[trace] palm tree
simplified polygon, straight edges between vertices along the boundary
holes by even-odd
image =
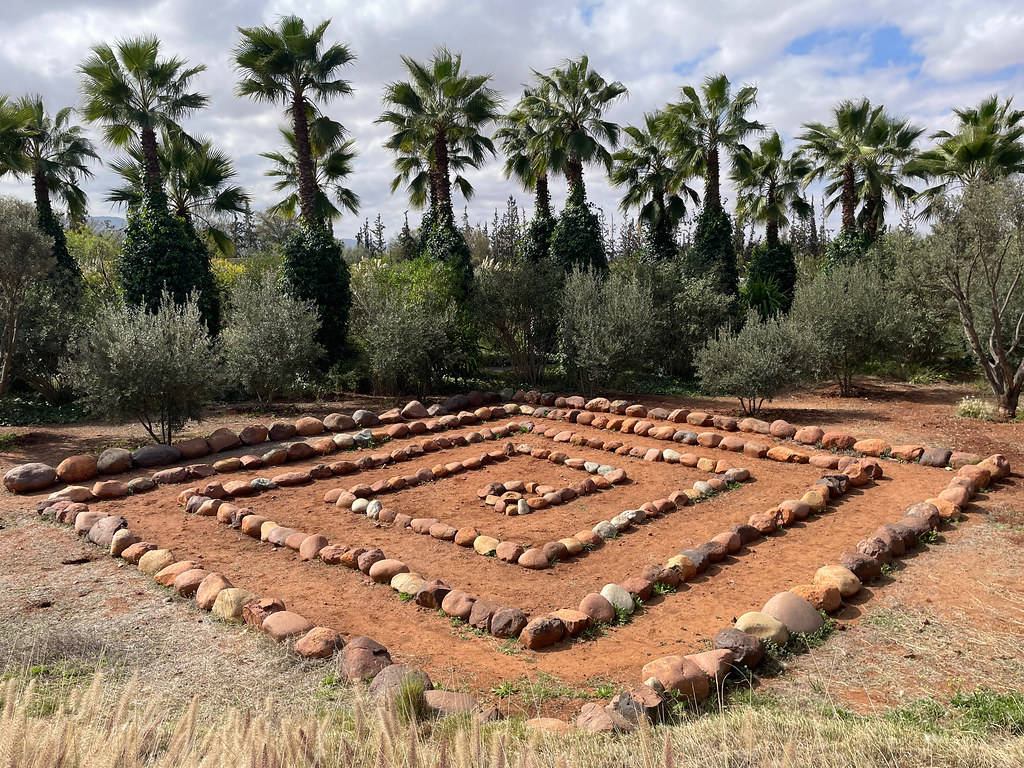
[[[793,211],[803,217],[810,215],[810,206],[803,197],[803,180],[811,168],[810,162],[798,152],[786,155],[782,140],[777,131],[773,131],[761,141],[755,151],[743,146],[734,156],[731,177],[738,193],[737,212],[741,222],[749,221],[765,226],[765,240],[769,248],[775,248],[779,243],[779,230],[789,225],[789,212]]]
[[[322,116],[310,123],[310,143],[317,189],[315,208],[317,219],[327,222],[329,227],[334,219],[342,215],[342,208],[354,214],[358,212],[360,200],[358,194],[342,184],[352,174],[352,162],[355,158],[354,141],[346,138],[347,133],[341,124]],[[287,151],[264,153],[260,155],[272,161],[274,167],[264,175],[279,179],[274,184],[274,190],[289,192],[286,197],[267,210],[293,219],[300,208],[298,192],[298,165],[294,132],[284,128],[280,131],[287,147]],[[333,194],[339,204],[335,205],[327,191]]]
[[[178,57],[160,58],[160,41],[153,35],[119,41],[113,48],[106,44],[94,46],[91,54],[78,69],[82,75],[81,89],[84,99],[83,113],[86,121],[103,123],[105,139],[113,146],[127,147],[134,143],[140,145],[145,162],[144,179],[148,192],[153,193],[161,189],[162,178],[157,140],[157,131],[176,132],[181,130],[179,121],[191,112],[203,107],[209,102],[206,96],[189,90],[192,79],[206,68],[202,65],[188,66],[185,60]]]
[[[611,180],[614,185],[627,188],[619,203],[623,213],[637,208],[639,220],[647,226],[659,248],[657,252],[667,254],[673,242],[673,233],[686,212],[686,199],[696,204],[699,200],[699,194],[686,183],[691,174],[689,170],[673,162],[670,144],[661,113],[645,113],[643,127],[629,126],[624,129],[630,139],[630,144],[615,154]]]
[[[210,139],[189,137],[180,132],[170,133],[163,131],[158,149],[161,174],[166,181],[170,209],[194,227],[198,222],[202,224],[206,234],[219,251],[228,257],[234,255],[234,246],[229,235],[215,224],[217,214],[244,213],[250,198],[240,186],[229,183],[237,175],[228,154],[214,148]],[[126,183],[108,193],[107,201],[123,204],[130,208],[142,202],[145,191],[144,175],[145,157],[141,145],[135,144],[128,149],[127,156],[112,163],[111,167]]]
[[[909,164],[916,154],[915,143],[922,131],[908,122],[890,117],[882,105],[873,107],[867,98],[855,102],[847,100],[839,103],[833,110],[833,124],[807,123],[800,138],[806,151],[816,163],[805,177],[805,184],[815,179],[825,178],[831,180],[824,193],[830,198],[824,209],[827,213],[841,206],[843,230],[853,232],[858,230],[856,208],[859,202],[863,204],[861,223],[866,234],[873,237],[884,211],[884,197],[888,194],[900,202],[906,201],[913,192],[903,181]]]
[[[317,221],[317,185],[310,134],[310,121],[318,116],[312,97],[327,100],[352,93],[351,83],[337,76],[340,69],[353,61],[355,56],[346,45],[338,44],[323,47],[323,37],[331,20],[325,20],[310,30],[301,18],[291,15],[280,18],[276,27],[264,26],[239,29],[242,39],[234,51],[236,68],[242,74],[235,93],[260,101],[284,104],[291,121],[295,142],[296,166],[301,217],[310,224]]]
[[[620,81],[608,82],[598,73],[589,67],[589,58],[585,55],[578,59],[566,61],[562,68],[556,68],[545,74],[533,71],[539,86],[526,91],[520,106],[535,116],[540,129],[532,144],[546,144],[548,157],[547,168],[566,176],[571,194],[585,199],[583,172],[585,164],[600,163],[610,172],[613,162],[611,151],[618,145],[619,125],[602,119],[604,112],[614,103],[629,92]]]
[[[24,138],[23,133],[24,115],[6,95],[0,95],[0,177],[8,173],[15,173],[22,167],[21,163],[22,157],[21,149]]]
[[[376,122],[389,124],[392,133],[384,145],[399,154],[394,164],[398,173],[392,185],[393,189],[409,179],[419,179],[417,188],[426,190],[437,219],[453,220],[450,171],[468,167],[477,168],[490,156],[495,154],[493,141],[481,131],[499,116],[500,94],[488,85],[492,75],[470,75],[462,73],[462,56],[442,47],[436,51],[429,62],[425,64],[406,56],[401,58],[410,80],[390,83],[385,87],[384,100],[387,107]],[[473,190],[463,179],[459,186],[465,196]],[[413,195],[413,202],[422,201],[422,194]]]
[[[546,136],[542,134],[541,116],[530,108],[528,100],[534,93],[529,89],[525,89],[523,97],[513,109],[501,119],[501,126],[494,135],[501,143],[505,155],[504,172],[506,178],[516,178],[526,190],[535,192],[535,217],[551,219],[548,170],[552,150]]]
[[[695,174],[703,174],[705,179],[704,209],[711,211],[721,211],[720,179],[721,155],[722,150],[732,153],[738,152],[746,137],[765,128],[762,124],[747,118],[747,113],[756,105],[757,89],[751,85],[742,86],[733,96],[730,81],[723,73],[706,77],[698,92],[692,85],[681,88],[682,101],[666,106],[663,118],[680,164]]]
[[[46,112],[41,95],[31,95],[22,98],[13,106],[20,116],[20,138],[17,157],[13,162],[13,172],[31,174],[37,211],[42,221],[52,217],[51,193],[62,200],[72,221],[79,221],[84,218],[87,208],[87,198],[79,183],[81,179],[93,176],[88,161],[99,159],[91,141],[84,135],[81,127],[71,122],[72,108],[63,108],[52,116]]]
[[[1010,175],[1024,172],[1024,111],[1012,109],[1012,97],[1000,102],[998,96],[994,95],[982,100],[975,108],[953,109],[959,122],[954,131],[938,131],[930,136],[940,141],[935,147],[922,153],[909,165],[911,175],[937,183],[917,195],[928,202],[923,215],[930,215],[933,203],[954,189],[979,181],[990,181]]]

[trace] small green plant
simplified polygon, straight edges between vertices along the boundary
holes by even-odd
[[[498,646],[498,650],[501,654],[512,656],[521,654],[523,651],[522,647],[518,642],[517,638],[509,638]]]
[[[890,575],[896,571],[895,565],[891,562],[887,563],[883,563],[881,566],[881,573],[884,575]]]
[[[425,685],[423,679],[408,674],[402,681],[399,689],[394,698],[394,706],[400,720],[406,723],[423,719],[427,711],[425,696]]]
[[[19,436],[14,433],[0,433],[0,450],[8,450],[17,444]]]
[[[980,397],[966,396],[957,403],[956,414],[957,418],[981,420],[986,421],[995,421],[998,417],[998,410],[994,404]]]
[[[615,614],[614,624],[618,626],[622,626],[626,624],[631,620],[632,612],[629,611],[621,607],[622,606],[614,606]]]
[[[402,592],[398,592],[399,599],[403,602],[408,602],[412,601],[415,597],[415,595],[407,593]]]
[[[677,587],[661,582],[655,582],[653,586],[653,590],[655,594],[664,596],[665,595],[673,593],[677,591]]]
[[[918,544],[933,544],[938,543],[943,539],[937,530],[930,530],[921,534],[917,538]]]
[[[500,699],[507,698],[518,693],[519,689],[513,681],[506,680],[499,685],[491,688],[491,693]]]

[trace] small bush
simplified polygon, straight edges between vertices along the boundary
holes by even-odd
[[[597,217],[590,208],[581,192],[570,195],[551,235],[550,244],[550,255],[563,270],[568,272],[574,269],[592,269],[605,273],[609,267],[604,249],[600,225]]]
[[[314,303],[295,299],[285,293],[277,277],[271,271],[260,274],[245,275],[237,280],[231,293],[229,310],[221,339],[226,374],[230,384],[253,396],[262,404],[269,404],[275,396],[293,390],[305,375],[313,371],[324,349],[315,341],[320,325]]]
[[[346,349],[351,298],[349,269],[342,257],[341,247],[325,227],[300,221],[290,234],[286,242],[282,272],[286,289],[295,299],[313,302],[320,319],[320,329],[316,339],[326,352],[326,359],[329,364],[336,362]]]
[[[194,294],[179,304],[170,293],[164,292],[154,313],[150,313],[141,307],[128,305],[108,307],[99,313],[82,336],[75,354],[64,368],[84,396],[84,401],[94,414],[114,419],[137,419],[156,442],[170,443],[174,434],[190,419],[199,419],[204,402],[216,392],[218,373],[209,335]]]
[[[376,394],[392,394],[411,391],[424,393],[439,379],[442,373],[463,363],[466,353],[463,345],[464,329],[455,298],[461,286],[461,276],[452,269],[428,257],[394,264],[378,259],[365,260],[353,269],[354,299],[352,324],[353,334],[365,359],[366,373]]]
[[[533,262],[521,257],[499,263],[486,262],[477,269],[474,301],[475,315],[482,334],[483,340],[504,353],[517,380],[533,384],[540,382],[549,356],[555,349],[561,298],[561,270],[549,257]]]
[[[958,418],[988,421],[994,421],[998,419],[998,408],[992,403],[981,398],[970,396],[966,396],[957,403],[956,414]]]
[[[586,391],[612,384],[617,377],[650,367],[654,358],[655,326],[652,320],[655,310],[652,288],[649,283],[633,275],[613,274],[606,278],[596,270],[576,270],[567,277],[563,294],[561,321],[559,327],[559,353],[567,374]]]
[[[770,401],[781,390],[792,385],[799,378],[795,370],[796,346],[788,322],[779,318],[761,319],[753,309],[748,315],[746,323],[739,332],[722,331],[701,350],[697,357],[698,376],[704,389],[713,394],[724,394],[738,398],[745,413],[752,415],[757,414],[766,400]]]

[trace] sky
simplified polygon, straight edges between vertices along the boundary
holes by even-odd
[[[777,129],[791,147],[804,121],[826,121],[837,100],[865,96],[933,131],[952,125],[952,106],[974,104],[991,93],[1017,97],[1024,83],[1024,3],[1004,0],[864,0],[854,3],[825,0],[722,0],[716,3],[675,0],[606,0],[602,2],[443,0],[214,0],[130,2],[123,0],[0,0],[4,44],[0,49],[0,93],[42,93],[49,110],[80,103],[78,67],[92,45],[146,33],[159,35],[165,55],[179,55],[208,67],[195,81],[196,88],[210,97],[210,107],[184,120],[190,133],[207,136],[234,158],[239,183],[249,192],[257,209],[277,201],[261,153],[279,149],[278,127],[285,123],[281,108],[236,97],[231,51],[238,41],[237,27],[273,23],[280,15],[296,13],[311,23],[332,19],[326,38],[348,44],[358,57],[344,72],[355,94],[323,105],[324,111],[350,129],[359,151],[350,185],[363,200],[359,217],[348,215],[334,225],[338,236],[352,237],[364,218],[382,214],[389,236],[396,234],[406,210],[414,226],[419,217],[401,191],[391,194],[392,155],[382,146],[388,130],[377,123],[384,84],[403,78],[401,54],[425,60],[439,44],[462,52],[465,71],[488,74],[511,107],[535,69],[543,72],[585,52],[604,78],[623,82],[630,94],[606,114],[620,124],[638,123],[644,114],[678,98],[679,87],[723,71],[736,86],[750,82],[759,88],[755,118]],[[489,220],[511,194],[529,210],[531,195],[503,176],[500,157],[467,174],[477,193],[468,203],[455,194],[456,211],[467,205],[471,220]],[[117,179],[105,166],[95,166],[95,176],[85,182],[92,215],[124,215],[124,211],[103,200]],[[607,183],[603,169],[591,167],[585,172],[589,199],[620,223],[619,193]],[[0,193],[31,199],[29,183],[0,178]],[[564,181],[552,184],[555,204],[565,200]],[[99,154],[108,161],[118,150],[102,145]],[[99,144],[99,131],[88,129]]]

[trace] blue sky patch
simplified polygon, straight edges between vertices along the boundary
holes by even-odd
[[[798,56],[807,55],[813,51],[834,49],[846,52],[858,51],[866,55],[862,70],[891,67],[909,67],[915,73],[925,58],[913,50],[912,42],[897,26],[885,26],[871,29],[845,29],[821,28],[791,41],[785,50],[787,54]]]

